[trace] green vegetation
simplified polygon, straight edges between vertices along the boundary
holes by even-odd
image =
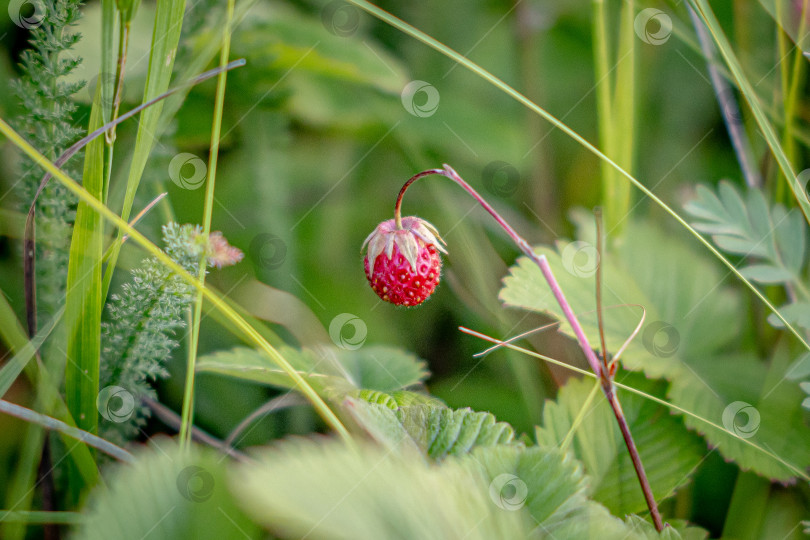
[[[810,201],[807,58],[810,0],[519,2],[399,4],[336,0],[308,2],[68,0],[12,0],[0,20],[0,179],[0,538],[69,538],[672,538],[799,539],[810,525],[810,271],[806,262]],[[414,173],[446,167],[410,188],[402,209],[435,225],[447,245],[439,288],[418,308],[394,307],[372,291],[363,270],[362,242],[379,223],[393,218],[397,193]],[[498,213],[549,263],[555,281],[504,231]],[[458,188],[446,162],[490,203],[489,214]],[[410,268],[425,243],[397,243],[405,252],[397,271]],[[583,348],[569,305],[594,350]],[[632,435],[644,472],[633,457],[624,425]],[[656,532],[655,511],[670,526]]]

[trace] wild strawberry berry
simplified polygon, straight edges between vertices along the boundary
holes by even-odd
[[[402,228],[398,229],[394,219],[383,222],[370,234],[363,244],[364,249],[368,244],[368,251],[364,260],[365,273],[373,290],[383,300],[397,305],[414,306],[420,304],[432,294],[439,282],[442,262],[439,252],[447,253],[442,246],[444,242],[433,225],[417,217],[412,216],[401,219]]]

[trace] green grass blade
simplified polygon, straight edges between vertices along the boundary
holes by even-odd
[[[165,0],[157,3],[149,64],[145,89],[143,99],[144,103],[158,96],[167,90],[171,79],[175,56],[180,36],[186,0]],[[124,221],[128,221],[137,190],[150,153],[155,143],[155,135],[163,105],[161,101],[148,108],[141,114],[128,177],[121,216]],[[117,261],[120,250],[120,241],[122,234],[119,229],[118,242],[113,243],[114,247],[105,273],[103,289],[106,297]]]
[[[67,362],[65,374],[66,402],[79,427],[93,434],[97,431],[98,412],[96,406],[99,380],[100,340],[100,326],[103,303],[101,292],[101,270],[103,235],[103,222],[97,211],[85,201],[79,201],[71,243],[68,269],[65,320],[67,331]],[[97,201],[102,201],[104,169],[104,141],[99,138],[87,145],[83,177],[83,185],[88,194]],[[97,87],[88,132],[102,126],[102,119],[100,102],[101,88]]]
[[[677,212],[658,197],[631,174],[576,132],[543,108],[539,106],[506,83],[477,64],[418,29],[365,0],[346,0],[415,39],[434,49],[480,77],[543,118],[601,160],[608,164],[686,229],[751,290],[802,344],[806,349],[810,350],[810,346],[804,337],[754,285],[740,273],[738,269],[717,249],[697,231],[686,222]],[[810,202],[805,201],[810,207]]]
[[[211,230],[211,223],[213,211],[214,195],[224,102],[227,74],[223,67],[227,65],[230,52],[231,32],[230,26],[232,22],[234,13],[234,0],[228,0],[222,40],[222,46],[219,65],[224,70],[218,75],[213,122],[209,154],[208,175],[206,182],[206,191],[202,224],[204,237],[209,237]],[[194,385],[203,300],[202,288],[198,288],[193,311],[192,328],[188,350],[187,374],[185,383],[180,436],[181,448],[191,443],[191,428],[193,424],[194,392]],[[204,286],[205,282],[207,265],[203,254],[199,267],[198,281]]]
[[[0,118],[0,132],[41,167],[52,174],[57,180],[80,199],[96,210],[105,219],[112,223],[168,268],[193,287],[202,289],[205,297],[215,308],[230,319],[235,327],[251,342],[264,351],[293,379],[297,388],[312,404],[315,409],[330,427],[336,431],[346,442],[351,442],[351,437],[346,428],[323,400],[278,351],[264,339],[260,333],[250,325],[216,293],[200,284],[197,279],[186,271],[143,235],[69,177],[16,132],[6,121]]]
[[[759,128],[790,187],[806,219],[810,224],[810,202],[804,188],[799,181],[773,127],[767,117],[751,84],[743,73],[742,67],[733,50],[731,45],[706,0],[690,0],[693,5],[710,32],[729,70],[752,112]]]
[[[10,388],[20,374],[26,367],[31,359],[35,356],[36,352],[51,333],[53,329],[59,321],[64,312],[64,306],[53,316],[49,323],[40,329],[33,339],[29,341],[23,336],[24,340],[21,342],[14,338],[13,345],[10,340],[5,340],[15,352],[14,356],[0,368],[0,398],[2,398]],[[3,314],[3,302],[0,300],[0,325],[5,325]]]

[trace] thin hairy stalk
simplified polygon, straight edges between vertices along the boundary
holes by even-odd
[[[125,19],[125,15],[121,13],[119,26],[120,30],[118,58],[115,78],[116,86],[113,100],[112,115],[112,122],[117,118],[122,98],[124,77],[128,52],[130,29],[130,21]],[[112,145],[116,138],[116,131],[114,125],[109,131],[105,132],[105,138],[108,145]]]
[[[646,315],[646,309],[641,304],[619,304],[615,305],[607,306],[603,308],[608,310],[623,307],[639,307],[642,311],[642,315],[635,329],[619,349],[612,359],[612,363],[618,360],[620,356],[626,348],[635,338],[642,328]],[[534,333],[561,325],[559,320],[543,326],[532,329],[507,339],[502,343],[512,343]],[[482,357],[504,345],[494,345],[485,350],[473,355],[474,358]],[[581,312],[576,315],[580,316],[594,314],[597,310],[588,310],[590,311]]]
[[[748,137],[742,122],[742,115],[732,89],[727,80],[720,72],[717,66],[716,48],[707,32],[706,28],[691,6],[687,4],[689,15],[698,38],[703,55],[706,60],[707,67],[714,92],[732,144],[741,167],[745,181],[749,188],[757,188],[762,186],[762,179],[756,166],[756,160]]]
[[[192,425],[191,434],[192,440],[202,443],[217,449],[230,456],[245,462],[249,461],[249,457],[245,454],[229,446],[227,443],[220,440],[199,428]],[[140,399],[152,412],[156,417],[169,427],[179,431],[182,424],[182,417],[158,401],[149,397],[145,396]]]
[[[613,379],[605,360],[605,370],[601,365],[582,327],[573,311],[553,273],[545,255],[537,255],[530,246],[481,196],[448,165],[444,164],[442,169],[433,169],[418,173],[408,180],[400,191],[395,204],[395,220],[397,227],[401,229],[401,207],[404,193],[416,180],[432,174],[444,176],[455,182],[492,216],[525,255],[540,268],[566,319],[572,328],[582,351],[595,375],[600,379],[603,391],[610,404],[618,422],[656,528],[659,532],[663,530],[663,523],[637,450],[619,402],[613,388]]]
[[[127,451],[91,433],[69,425],[52,417],[41,414],[29,409],[4,400],[0,400],[0,412],[16,417],[24,421],[37,424],[44,428],[57,431],[72,438],[83,442],[122,461],[128,462],[133,461],[132,455]]]
[[[217,294],[208,288],[201,285],[197,279],[186,271],[149,240],[106,206],[100,202],[46,158],[40,152],[24,139],[4,120],[0,118],[0,132],[41,167],[49,172],[70,191],[97,211],[102,218],[110,222],[123,232],[127,234],[150,254],[192,286],[202,290],[205,297],[213,306],[230,320],[236,328],[240,330],[246,338],[270,356],[295,383],[297,387],[309,400],[328,425],[340,435],[347,443],[351,443],[351,436],[332,410],[314,390],[276,349],[266,341],[258,331],[254,328]]]
[[[235,0],[228,0],[222,40],[222,46],[220,58],[220,72],[218,76],[214,113],[209,154],[208,175],[206,182],[206,189],[203,218],[202,222],[203,234],[206,239],[210,234],[214,200],[214,195],[218,158],[227,74],[224,68],[227,64],[230,52],[231,32],[231,25],[233,18]],[[182,414],[182,423],[180,431],[180,442],[181,448],[185,447],[190,443],[191,437],[190,428],[193,423],[194,393],[194,385],[200,326],[202,317],[203,289],[199,287],[194,306],[192,321],[192,328],[188,350],[186,379],[185,383]],[[204,287],[206,275],[205,254],[203,254],[199,269],[198,280]]]
[[[469,70],[540,116],[571,138],[592,154],[612,167],[680,224],[720,261],[769,309],[802,344],[805,349],[810,350],[810,345],[796,328],[781,313],[752,282],[743,276],[734,264],[730,261],[672,208],[623,168],[567,125],[482,67],[418,29],[365,0],[346,0],[377,18],[430,47]]]
[[[608,359],[608,352],[604,327],[602,303],[602,293],[603,267],[601,263],[604,256],[604,237],[602,213],[602,209],[597,207],[594,212],[596,227],[597,255],[596,278],[595,282],[596,310],[599,335],[601,347],[602,367],[604,371],[609,372]]]
[[[226,448],[232,448],[238,436],[255,421],[273,412],[304,403],[297,394],[288,393],[276,397],[270,400],[255,410],[240,422],[228,435],[224,442]]]
[[[614,381],[613,385],[617,388],[628,391],[682,414],[695,419],[709,426],[721,431],[758,451],[789,469],[797,476],[806,481],[810,482],[810,475],[801,468],[790,463],[779,456],[732,431],[693,412],[637,389]],[[459,330],[466,334],[473,336],[494,344],[501,345],[507,348],[570,370],[587,377],[598,378],[593,372],[573,366],[562,361],[549,357],[510,343],[505,342],[465,327],[459,327]]]

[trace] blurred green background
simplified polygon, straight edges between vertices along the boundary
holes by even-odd
[[[544,401],[567,375],[514,352],[499,351],[479,360],[471,356],[487,344],[457,331],[460,324],[500,338],[543,325],[543,318],[501,308],[496,296],[502,279],[518,252],[487,214],[454,185],[439,177],[418,182],[405,199],[404,214],[417,214],[436,225],[449,245],[441,285],[431,299],[419,309],[396,308],[380,301],[367,284],[362,268],[361,243],[379,222],[391,218],[398,189],[415,172],[449,163],[531,242],[551,242],[574,235],[568,212],[577,207],[591,208],[600,201],[600,166],[595,157],[496,89],[429,48],[346,4],[331,2],[257,2],[244,12],[234,36],[231,55],[248,63],[229,74],[213,226],[247,254],[239,265],[211,275],[210,282],[257,316],[286,324],[272,326],[288,341],[305,345],[312,332],[306,309],[328,330],[334,317],[349,312],[366,323],[366,342],[399,345],[429,361],[429,390],[452,406],[488,410],[526,433],[539,421]],[[598,127],[591,32],[591,1],[451,1],[426,3],[379,2],[381,6],[476,61],[554,114],[590,141],[597,141]],[[691,32],[684,11],[662,3],[675,20],[676,33],[662,45],[639,44],[635,98],[638,144],[634,175],[677,209],[691,196],[694,184],[741,177],[699,50],[678,35]],[[164,132],[160,133],[134,208],[140,209],[163,190],[169,195],[139,226],[151,239],[159,240],[159,226],[175,216],[181,222],[200,222],[204,189],[185,190],[170,180],[169,162],[182,152],[207,160],[215,83],[209,81],[195,88]],[[269,397],[269,390],[202,374],[197,397],[198,425],[220,438]],[[773,22],[752,2],[718,2],[714,7],[751,72],[766,75],[774,55]],[[14,306],[21,306],[20,216],[11,211],[19,157],[7,143],[0,147],[0,179],[4,234],[0,236],[0,279]],[[8,18],[4,2],[0,14],[0,115],[7,119],[19,114],[20,103],[5,83],[17,75],[17,58],[26,44],[26,33]],[[144,1],[133,27],[123,111],[141,101],[155,2]],[[218,32],[224,3],[200,1],[191,10],[176,72]],[[320,424],[307,408],[293,408],[261,420],[242,444],[251,446],[290,432],[306,432]],[[99,66],[100,3],[90,1],[78,29],[85,36],[74,51],[84,59],[78,78],[92,79]],[[14,460],[20,423],[0,415],[1,485]],[[186,351],[181,347],[169,369],[174,375],[159,388],[162,401],[179,412]],[[694,508],[701,508],[701,494],[733,481],[732,469],[713,454],[710,480],[695,480]],[[211,316],[203,320],[201,353],[226,348],[238,341]],[[111,191],[112,208],[120,207],[127,170],[126,151],[117,154]],[[550,355],[579,354],[549,332],[532,337],[533,345]],[[662,214],[634,193],[634,215],[653,219],[680,234]],[[136,122],[120,125],[117,149],[133,143]],[[128,243],[119,264],[133,268],[144,254]],[[76,124],[86,125],[91,93],[85,88]],[[31,402],[30,390],[21,379],[12,391],[17,402]],[[407,101],[401,93],[412,80],[429,84]],[[280,303],[275,289],[288,292],[307,308]],[[154,419],[148,432],[167,430]],[[723,516],[704,506],[699,514]]]

